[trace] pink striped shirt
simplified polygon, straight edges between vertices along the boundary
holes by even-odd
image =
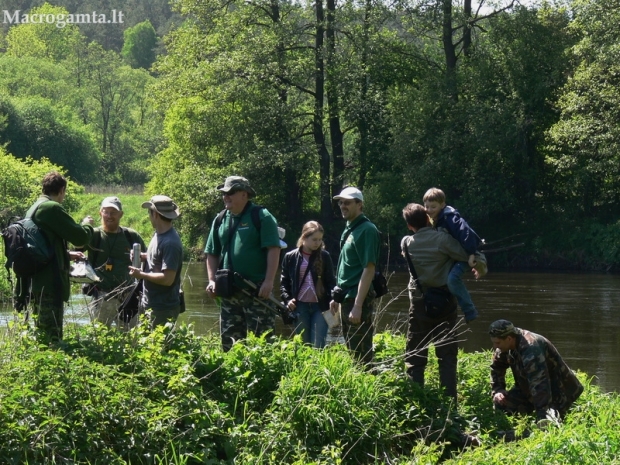
[[[301,279],[305,276],[304,282],[300,283],[300,288],[297,300],[301,302],[306,302],[310,303],[314,302],[318,302],[318,300],[312,276],[310,271],[306,272],[308,268],[309,262],[309,255],[302,252],[302,262],[300,266],[299,275],[299,279]]]

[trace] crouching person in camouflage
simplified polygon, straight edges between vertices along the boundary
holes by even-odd
[[[498,320],[491,324],[489,331],[494,351],[491,367],[491,384],[494,407],[502,410],[509,414],[519,414],[536,413],[540,425],[550,419],[562,420],[572,405],[578,398],[584,389],[574,373],[566,364],[552,343],[543,336],[516,327],[508,320]],[[508,368],[512,370],[516,385],[507,391],[505,375]]]
[[[206,262],[209,282],[206,288],[207,294],[213,298],[218,297],[220,309],[220,331],[223,350],[229,352],[234,342],[245,338],[249,330],[258,336],[275,330],[276,310],[269,308],[267,301],[271,295],[279,262],[280,250],[280,240],[275,218],[264,208],[254,204],[250,201],[256,194],[246,178],[238,176],[230,176],[217,188],[222,194],[225,210],[215,218],[205,248]],[[265,305],[240,290],[245,288],[244,279],[251,281],[259,286],[257,298],[265,301]],[[242,276],[224,280],[232,286],[219,285],[225,281],[218,278],[218,287],[216,283],[218,271],[228,274],[227,270]]]

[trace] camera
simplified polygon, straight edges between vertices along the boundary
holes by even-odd
[[[333,288],[332,293],[332,299],[336,302],[340,304],[344,301],[347,293],[347,291],[337,286]]]
[[[289,325],[291,325],[295,323],[298,315],[297,312],[294,312],[287,308],[285,303],[281,301],[281,307],[278,308],[279,312],[284,324]]]

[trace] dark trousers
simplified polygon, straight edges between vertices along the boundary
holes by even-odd
[[[441,319],[431,319],[426,316],[422,298],[413,298],[410,307],[405,361],[407,368],[407,373],[412,381],[424,386],[424,374],[428,359],[428,347],[433,344],[438,359],[440,384],[445,390],[447,394],[456,400],[457,394],[457,367],[458,345],[455,328],[457,320],[456,305],[453,313]]]
[[[374,356],[373,342],[374,328],[373,322],[374,318],[375,299],[371,296],[367,296],[362,306],[361,324],[357,325],[350,324],[349,315],[354,305],[354,299],[347,299],[341,305],[341,318],[343,333],[348,349],[353,352],[354,357],[359,361],[367,365],[372,363]]]

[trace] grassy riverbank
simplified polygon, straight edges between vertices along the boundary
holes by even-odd
[[[164,347],[164,332],[150,333],[140,330],[125,335],[89,325],[68,328],[66,344],[53,350],[37,344],[29,330],[12,326],[0,342],[0,430],[4,432],[0,447],[0,463],[159,464],[350,464],[499,463],[617,463],[620,451],[620,433],[617,427],[620,402],[617,395],[604,394],[590,384],[566,423],[544,431],[535,430],[530,437],[517,443],[503,444],[496,434],[498,430],[529,428],[529,419],[515,424],[492,410],[488,390],[488,366],[490,353],[460,354],[458,410],[437,392],[436,360],[430,360],[427,391],[410,384],[404,375],[404,338],[386,333],[376,336],[378,373],[370,375],[357,367],[341,345],[318,351],[287,339],[271,344],[252,338],[224,354],[216,337],[196,337],[187,326],[179,328]],[[462,451],[460,431],[476,434],[482,441],[482,447]]]

